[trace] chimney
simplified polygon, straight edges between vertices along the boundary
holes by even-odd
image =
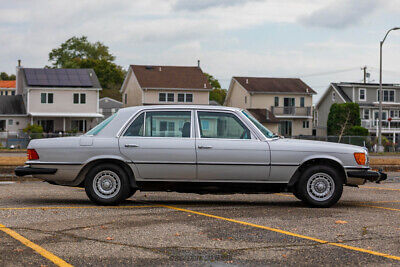
[[[22,60],[18,59],[18,63],[16,69],[16,95],[22,95],[23,93],[22,82],[21,71],[22,66],[21,65],[21,61]]]
[[[197,60],[197,65],[199,69],[200,67],[200,60]]]
[[[248,84],[248,79],[246,77],[246,84]]]
[[[22,60],[18,59],[18,67],[21,67],[21,61]]]

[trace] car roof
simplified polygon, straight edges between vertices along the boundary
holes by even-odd
[[[152,109],[198,109],[217,110],[238,111],[242,110],[239,108],[222,106],[196,105],[147,105],[145,106],[138,106],[123,108],[118,111],[121,112],[130,112],[139,110]]]

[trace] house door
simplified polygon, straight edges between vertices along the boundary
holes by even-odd
[[[279,132],[280,135],[285,136],[292,136],[292,121],[281,121],[278,128]]]
[[[5,131],[6,129],[6,120],[0,120],[0,131]]]
[[[295,104],[295,98],[284,98],[284,114],[294,114]]]

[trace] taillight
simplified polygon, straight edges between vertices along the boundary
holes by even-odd
[[[39,156],[35,149],[27,149],[27,154],[28,160],[38,160],[39,158]]]

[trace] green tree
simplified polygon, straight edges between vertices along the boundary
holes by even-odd
[[[93,68],[103,89],[100,93],[100,97],[107,96],[113,97],[114,99],[121,100],[121,95],[119,91],[124,79],[126,73],[121,66],[114,63],[115,57],[109,52],[109,48],[101,42],[97,42],[93,43],[89,42],[86,36],[80,37],[72,37],[58,47],[52,50],[49,54],[49,60],[54,68]]]
[[[6,80],[4,81],[9,80],[16,80],[16,76],[13,74],[9,75],[5,72],[1,72],[0,75],[0,80]]]
[[[360,131],[360,128],[355,129],[351,127],[357,126],[361,126],[360,111],[358,103],[344,103],[340,104],[334,103],[331,107],[329,112],[327,125],[328,131],[328,135],[335,135],[339,136],[339,143],[342,136],[345,135],[350,135],[356,131]]]
[[[211,75],[207,73],[204,73],[206,76],[213,89],[210,93],[209,96],[209,100],[213,100],[217,102],[222,105],[223,105],[227,93],[225,89],[221,89],[221,86],[219,82],[216,78]]]

